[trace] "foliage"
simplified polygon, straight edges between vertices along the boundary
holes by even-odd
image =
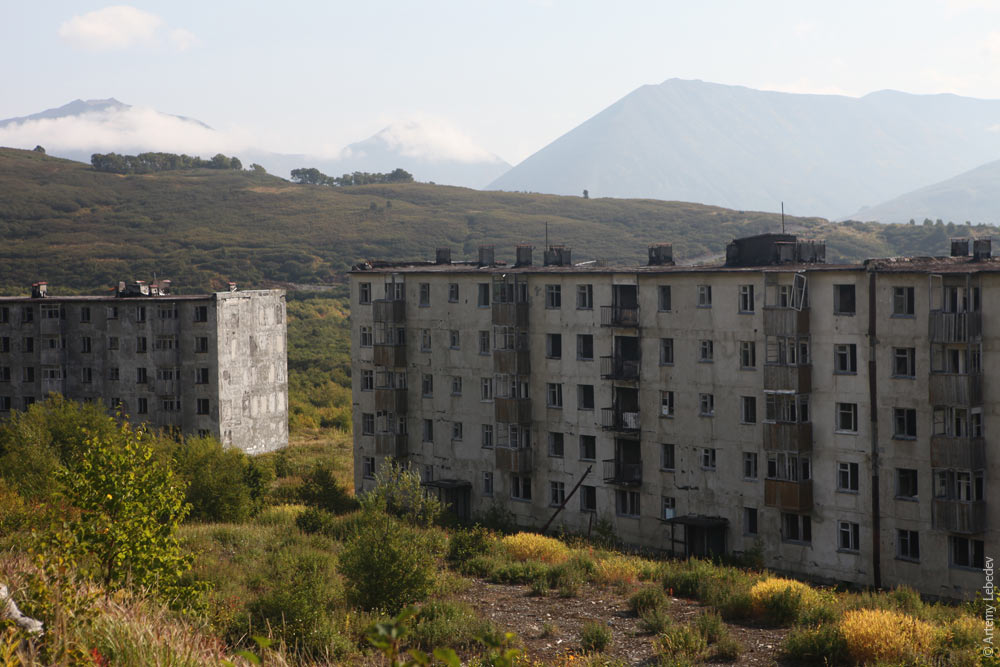
[[[118,174],[147,174],[164,171],[201,168],[241,170],[243,165],[237,157],[230,158],[220,153],[208,160],[183,154],[179,155],[170,153],[148,152],[135,155],[122,155],[111,152],[107,154],[94,153],[91,157],[91,165],[97,171]]]
[[[700,662],[708,656],[708,644],[704,636],[692,627],[685,625],[675,625],[668,628],[657,640],[656,644],[661,658],[665,658],[667,663],[682,664],[689,662]]]
[[[750,591],[751,602],[754,615],[777,625],[786,625],[794,622],[797,618],[801,609],[817,600],[817,594],[811,587],[799,581],[780,578],[768,578],[754,585]]]
[[[188,518],[204,521],[244,521],[257,513],[262,505],[270,479],[269,473],[254,460],[239,450],[225,447],[214,437],[182,439],[172,451],[173,466],[178,476],[187,483],[186,500],[192,507]]]
[[[847,644],[837,624],[825,624],[812,627],[795,628],[788,636],[783,646],[783,654],[796,664],[829,666],[847,664],[848,660]]]
[[[640,575],[639,564],[636,559],[622,555],[614,554],[596,561],[595,566],[595,579],[596,583],[619,585],[636,583]]]
[[[934,628],[930,624],[897,611],[873,609],[873,610],[862,609],[845,612],[839,627],[846,643],[847,650],[853,660],[860,664],[877,663],[898,663],[927,657],[934,640]]]
[[[399,463],[391,459],[386,459],[379,467],[374,476],[375,486],[360,499],[361,506],[367,511],[386,512],[413,525],[428,526],[434,523],[442,513],[441,501],[424,493],[419,473],[408,464]]]
[[[454,529],[450,536],[448,545],[447,560],[454,565],[460,565],[475,557],[487,554],[495,544],[496,540],[490,531],[482,526],[476,525],[467,529]]]
[[[641,616],[650,611],[668,607],[670,602],[661,588],[654,586],[647,586],[640,589],[631,595],[628,601],[629,609],[637,616]]]
[[[378,184],[409,183],[415,182],[412,174],[400,168],[396,169],[389,173],[379,173],[355,172],[338,177],[330,177],[315,168],[300,168],[291,170],[290,174],[292,182],[300,184],[338,186],[354,186]]]
[[[501,544],[508,555],[515,560],[522,561],[535,560],[550,564],[566,562],[570,556],[570,551],[567,545],[559,540],[534,533],[522,533],[506,536],[501,539]]]
[[[611,642],[612,636],[611,628],[605,623],[590,621],[585,623],[581,631],[581,648],[586,653],[597,652],[601,652],[605,650]]]
[[[478,617],[472,608],[465,604],[445,601],[432,601],[422,606],[413,619],[411,636],[414,643],[422,649],[429,650],[443,646],[465,649],[472,648],[481,637],[497,634],[491,625]]]
[[[334,514],[342,514],[356,510],[359,506],[357,501],[343,487],[337,479],[332,468],[326,465],[320,465],[313,469],[311,473],[305,478],[304,483],[300,490],[300,498],[302,502],[313,507],[321,509]]]

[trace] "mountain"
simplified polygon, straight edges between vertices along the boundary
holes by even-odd
[[[911,219],[920,222],[926,219],[962,222],[984,222],[994,224],[1000,221],[1000,161],[993,161],[944,181],[923,187],[872,207],[864,207],[850,217],[857,220],[888,222],[905,222]]]
[[[487,186],[492,189],[578,195],[587,188],[592,196],[643,197],[700,202],[740,209],[775,211],[783,200],[787,210],[834,218],[976,167],[1000,157],[1000,101],[966,98],[953,95],[915,95],[885,90],[860,97],[782,93],[672,78],[659,85],[642,86],[534,154]]]

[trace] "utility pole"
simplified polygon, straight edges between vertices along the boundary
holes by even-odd
[[[565,508],[566,504],[575,493],[586,478],[592,471],[592,466],[588,466],[587,470],[583,474],[576,484],[557,509],[544,526],[541,531],[544,534],[559,513]]]

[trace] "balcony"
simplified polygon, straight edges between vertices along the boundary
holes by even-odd
[[[531,421],[531,402],[529,398],[501,398],[497,397],[494,400],[495,421],[500,423],[517,424],[529,424]]]
[[[639,310],[638,306],[633,307],[613,306],[601,306],[601,325],[612,327],[635,328],[639,327]]]
[[[603,478],[605,483],[620,486],[637,486],[642,484],[642,461],[628,463],[618,459],[608,459],[603,461]]]
[[[405,414],[407,411],[407,389],[383,388],[375,388],[375,407],[377,411],[389,412],[399,414]]]
[[[154,392],[160,396],[176,396],[180,389],[178,381],[176,380],[157,379],[153,384]]]
[[[375,344],[373,357],[374,365],[389,368],[400,368],[406,366],[406,346],[402,344]]]
[[[55,335],[60,333],[63,328],[63,320],[58,318],[52,318],[44,317],[39,320],[39,332],[43,335]]]
[[[626,359],[619,355],[613,355],[600,357],[601,365],[601,376],[605,379],[635,381],[639,379],[640,363],[639,359]]]
[[[39,352],[39,363],[43,365],[59,365],[64,357],[64,350],[56,348],[49,348],[43,347]]]
[[[763,378],[765,391],[791,391],[798,394],[811,393],[811,365],[790,366],[765,364]]]
[[[765,306],[763,310],[764,318],[764,336],[785,336],[804,335],[810,333],[810,327],[809,308],[798,310],[773,306]]]
[[[985,468],[985,442],[983,438],[960,437],[952,437],[941,435],[933,435],[930,442],[931,468],[976,470]]]
[[[495,464],[498,471],[524,475],[532,473],[533,465],[532,448],[521,448],[513,449],[499,446],[495,448]]]
[[[499,374],[518,375],[528,375],[530,372],[530,354],[529,350],[502,349],[494,350],[493,356],[494,362],[494,371]]]
[[[962,374],[942,373],[930,373],[928,383],[930,404],[935,406],[944,405],[981,405],[983,400],[983,378],[981,373]]]
[[[392,300],[381,299],[373,301],[373,322],[400,324],[405,323],[406,313],[406,302],[403,300]]]
[[[928,321],[928,335],[932,343],[958,343],[980,340],[982,331],[982,312],[971,312],[953,313],[938,311],[930,311]]]
[[[601,415],[601,423],[603,428],[607,430],[622,432],[638,432],[640,429],[640,413],[637,411],[625,411],[612,407],[608,408],[602,408]]]
[[[492,324],[500,326],[510,326],[520,328],[526,328],[528,324],[529,303],[493,303],[492,308]]]
[[[933,499],[933,529],[966,534],[983,533],[986,529],[986,501],[966,501],[942,499]]]
[[[402,458],[408,456],[408,436],[404,434],[386,433],[379,433],[375,435],[375,454],[381,456],[389,456],[395,458]]]
[[[765,506],[774,507],[784,511],[800,513],[812,511],[813,505],[813,493],[812,480],[798,481],[771,479],[764,479]]]
[[[770,450],[800,452],[807,452],[812,450],[812,426],[811,422],[801,423],[763,423],[763,430],[764,450]]]

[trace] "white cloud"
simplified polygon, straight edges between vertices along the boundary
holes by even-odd
[[[496,156],[475,143],[473,139],[444,119],[431,117],[392,123],[375,135],[389,148],[409,157],[416,157],[431,160],[451,160],[470,163],[499,160]]]
[[[156,15],[127,5],[112,5],[98,10],[75,16],[61,24],[58,30],[59,37],[75,48],[91,51],[109,51],[126,49],[136,45],[159,44],[165,25],[163,19]],[[187,50],[195,41],[195,36],[190,32],[182,28],[173,28],[167,35],[167,41],[179,51]]]

